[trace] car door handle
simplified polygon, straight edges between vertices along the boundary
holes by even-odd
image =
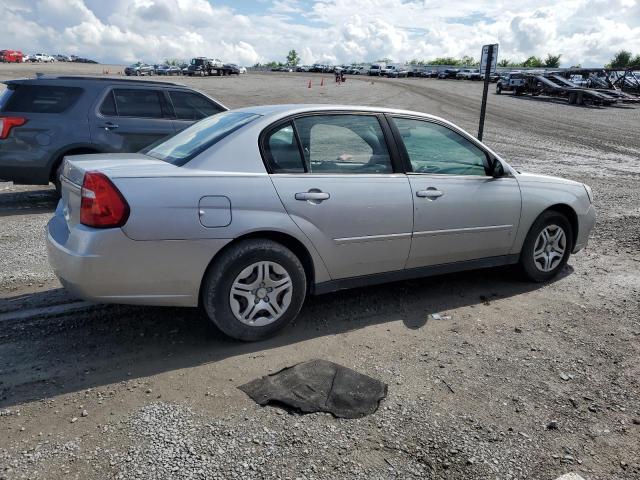
[[[430,187],[425,190],[420,190],[416,192],[416,196],[418,197],[425,198],[429,198],[433,199],[441,197],[445,194],[441,191],[433,187]]]
[[[104,129],[108,131],[119,128],[119,125],[115,124],[111,122],[106,122],[103,126]]]
[[[326,192],[318,191],[310,191],[306,192],[300,192],[295,194],[295,200],[306,201],[319,202],[330,199],[330,194]]]

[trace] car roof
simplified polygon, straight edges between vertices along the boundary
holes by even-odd
[[[352,112],[363,112],[382,113],[410,115],[443,120],[435,116],[421,112],[392,108],[351,105],[315,104],[279,104],[277,105],[269,105],[244,107],[233,111],[241,111],[260,115],[265,118],[280,118],[297,114],[316,112],[341,112],[345,111]]]
[[[130,79],[125,78],[113,77],[74,76],[56,75],[42,75],[35,78],[25,78],[3,81],[2,83],[8,84],[13,83],[26,83],[59,84],[63,82],[71,84],[77,83],[81,83],[85,85],[92,84],[96,86],[100,86],[105,84],[138,85],[145,85],[164,86],[190,88],[183,84],[162,81]]]

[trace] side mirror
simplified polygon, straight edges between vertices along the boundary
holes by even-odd
[[[503,177],[505,174],[504,167],[501,162],[497,159],[494,158],[492,162],[490,173],[492,177],[497,178]]]

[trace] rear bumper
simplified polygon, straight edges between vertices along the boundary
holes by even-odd
[[[47,227],[47,244],[49,263],[62,284],[73,294],[87,300],[103,303],[117,303],[165,306],[197,306],[200,286],[204,273],[214,255],[231,240],[223,239],[194,241],[180,240],[154,241],[133,241],[120,229],[98,229],[77,225],[70,230],[59,208]]]
[[[579,226],[575,244],[572,253],[576,253],[586,247],[590,233],[595,225],[596,219],[596,212],[594,206],[590,205],[586,213],[578,217],[578,224]]]

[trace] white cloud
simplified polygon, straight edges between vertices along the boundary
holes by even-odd
[[[544,56],[548,53],[562,53],[563,64],[603,65],[622,47],[640,54],[640,3],[636,0],[541,0],[527,4],[503,0],[479,0],[446,3],[426,0],[263,0],[248,9],[229,0],[227,6],[205,0],[17,0],[0,0],[0,8],[3,13],[3,27],[0,31],[0,48],[17,48],[29,52],[41,51],[73,53],[107,62],[128,62],[140,59],[153,62],[172,57],[182,58],[203,55],[246,64],[270,60],[284,60],[289,49],[295,48],[306,64],[316,61],[339,62],[364,61],[387,57],[400,61],[416,58],[428,59],[438,56],[479,56],[480,48],[485,43],[500,42],[500,58],[523,59],[531,55]]]

